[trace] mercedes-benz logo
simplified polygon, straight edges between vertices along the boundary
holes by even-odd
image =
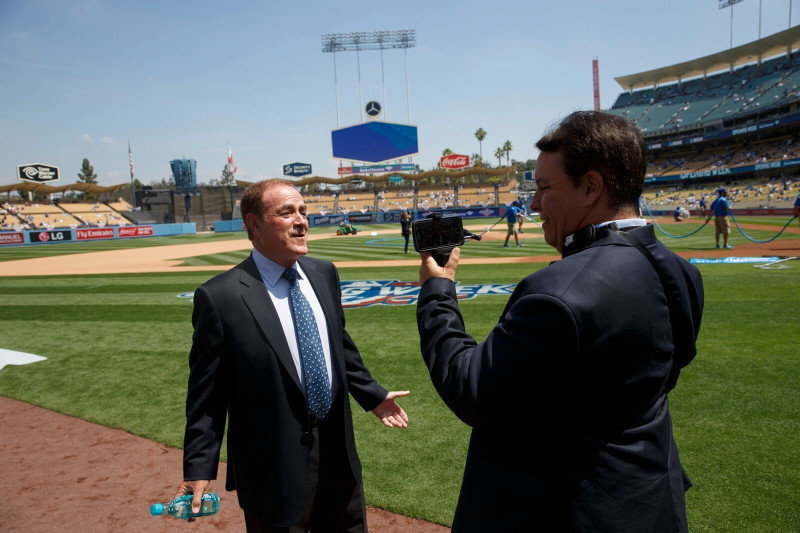
[[[374,117],[380,114],[381,110],[381,105],[376,101],[369,101],[366,105],[365,109],[368,116]]]

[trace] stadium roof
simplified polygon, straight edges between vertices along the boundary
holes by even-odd
[[[800,47],[800,25],[737,47],[700,58],[640,73],[617,77],[614,79],[625,90],[632,90],[643,87],[649,87],[706,75],[728,69],[732,69],[740,65],[761,61],[778,55],[788,53]]]
[[[67,191],[77,191],[86,192],[94,194],[111,192],[130,187],[130,184],[122,184],[111,186],[101,186],[93,184],[81,183],[77,183],[61,186],[53,186],[42,183],[20,182],[15,184],[0,186],[0,193],[9,193],[14,191],[33,192],[43,194],[52,194]]]

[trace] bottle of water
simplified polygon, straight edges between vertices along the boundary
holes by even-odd
[[[192,504],[193,494],[188,494],[180,497],[166,504],[158,503],[153,504],[150,509],[151,515],[156,516],[162,515],[166,511],[170,515],[176,518],[183,519],[194,518],[213,515],[219,511],[220,505],[220,497],[215,493],[204,493],[201,500],[200,511],[197,513],[193,513],[191,508]]]

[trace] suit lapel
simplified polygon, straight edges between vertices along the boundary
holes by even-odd
[[[331,342],[331,350],[332,364],[334,364],[336,369],[336,377],[335,381],[341,386],[345,370],[343,359],[335,348],[342,343],[341,334],[341,327],[337,322],[338,313],[336,304],[333,300],[331,291],[327,290],[328,286],[332,281],[319,271],[316,263],[301,258],[299,262],[303,270],[308,275],[308,280],[314,291],[325,315],[328,332]],[[337,392],[338,387],[334,387],[333,392]]]
[[[242,263],[240,282],[243,286],[242,298],[274,352],[299,389],[302,390],[296,368],[283,332],[278,315],[251,255]]]

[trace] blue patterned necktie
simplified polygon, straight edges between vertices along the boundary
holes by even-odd
[[[295,332],[303,370],[306,389],[307,401],[309,410],[320,420],[324,418],[330,409],[332,401],[332,395],[322,346],[316,321],[311,306],[303,294],[297,282],[298,274],[294,268],[287,268],[281,276],[290,283],[290,299],[294,320]]]

